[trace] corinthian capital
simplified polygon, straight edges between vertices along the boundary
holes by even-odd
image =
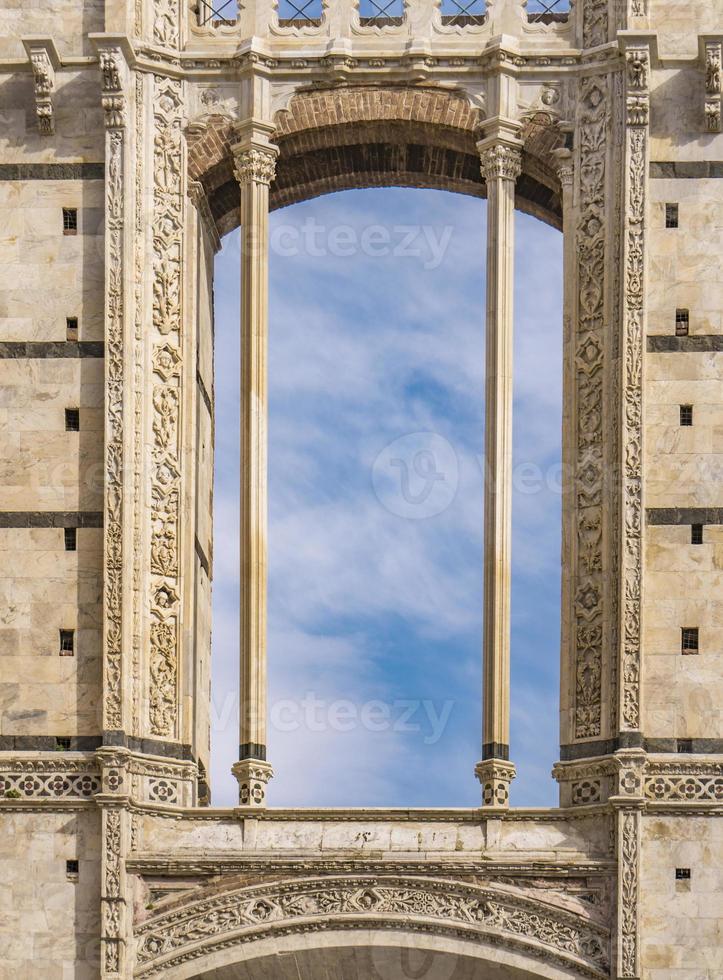
[[[482,148],[480,152],[481,175],[487,180],[498,178],[508,179],[514,181],[519,177],[522,167],[522,155],[520,149],[507,143],[499,142]]]
[[[255,147],[245,148],[234,148],[234,172],[237,180],[241,185],[251,182],[263,183],[269,185],[275,179],[276,171],[276,158],[278,154],[278,149],[270,144],[268,148]]]

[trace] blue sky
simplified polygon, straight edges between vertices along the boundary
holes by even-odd
[[[268,789],[273,806],[477,806],[481,794],[472,770],[480,757],[483,501],[485,201],[430,190],[374,189],[330,195],[274,212],[271,222],[269,377],[269,757],[276,774]],[[513,551],[512,756],[519,769],[512,791],[512,805],[555,805],[556,793],[549,772],[557,756],[558,736],[562,237],[530,216],[517,214]],[[238,349],[239,232],[226,237],[216,265],[216,453],[212,748],[213,803],[234,806],[237,790],[229,769],[237,754],[238,626]]]

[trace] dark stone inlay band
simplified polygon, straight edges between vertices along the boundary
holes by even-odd
[[[135,752],[183,761],[196,761],[190,745],[150,738],[140,738],[129,736],[123,731],[106,730],[103,734],[103,745],[113,747],[123,747]]]
[[[73,180],[104,179],[105,175],[104,163],[86,162],[76,163],[12,163],[0,164],[0,180]]]
[[[105,354],[103,341],[50,341],[46,342],[0,342],[0,359],[17,359],[92,358],[103,358]]]
[[[484,743],[482,749],[482,760],[495,759],[509,761],[509,745],[502,743]]]
[[[266,746],[259,743],[245,743],[239,746],[239,760],[243,760],[254,759],[262,761],[266,761]]]
[[[716,754],[723,753],[723,739],[662,739],[644,738],[638,733],[627,733],[617,738],[564,745],[560,746],[560,759],[564,762],[611,755],[619,749],[632,748],[639,748],[649,753],[686,754]]]
[[[0,751],[45,752],[58,752],[58,739],[69,742],[69,746],[61,751],[82,751],[87,752],[94,751],[102,745],[102,736],[61,736],[39,735],[31,736],[9,735],[0,735]]]
[[[646,508],[647,525],[688,525],[692,524],[715,525],[723,525],[723,507],[702,507],[698,508]]]
[[[648,335],[646,347],[648,352],[710,352],[723,351],[723,335],[676,336],[672,335]]]
[[[26,512],[14,511],[0,512],[0,528],[103,528],[103,512],[61,512],[39,511]]]
[[[723,162],[717,161],[689,161],[685,162],[651,161],[649,169],[650,178],[676,178],[681,179],[704,178],[723,178]]]

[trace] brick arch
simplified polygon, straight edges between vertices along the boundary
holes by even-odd
[[[276,180],[270,190],[270,207],[274,209],[334,191],[366,187],[399,186],[445,189],[483,198],[486,194],[476,147],[482,116],[463,93],[430,87],[394,87],[352,86],[296,93],[286,108],[277,112],[275,141],[280,149]],[[214,217],[222,235],[238,225],[238,193],[229,149],[234,140],[234,122],[223,116],[210,116],[201,127],[191,127],[188,134],[190,178],[204,183]],[[525,122],[523,134],[526,138],[522,175],[517,184],[516,206],[560,229],[561,209],[558,184],[548,151],[560,140],[549,116],[539,116]]]

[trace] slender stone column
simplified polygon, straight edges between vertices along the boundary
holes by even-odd
[[[521,153],[518,141],[495,136],[479,142],[482,172],[487,185],[486,375],[485,418],[484,632],[483,637],[483,736],[482,761],[476,766],[476,774],[483,787],[483,804],[489,806],[509,806],[509,784],[515,775],[515,767],[509,760],[510,640],[512,464],[514,204],[515,182],[521,171]]]
[[[240,186],[241,258],[241,459],[240,488],[241,529],[240,552],[240,710],[239,761],[231,768],[239,783],[239,803],[243,806],[263,807],[266,802],[266,784],[274,773],[266,760],[266,687],[267,525],[267,339],[268,317],[268,209],[269,187],[275,176],[275,162],[278,151],[265,137],[255,133],[234,148],[235,173]]]

